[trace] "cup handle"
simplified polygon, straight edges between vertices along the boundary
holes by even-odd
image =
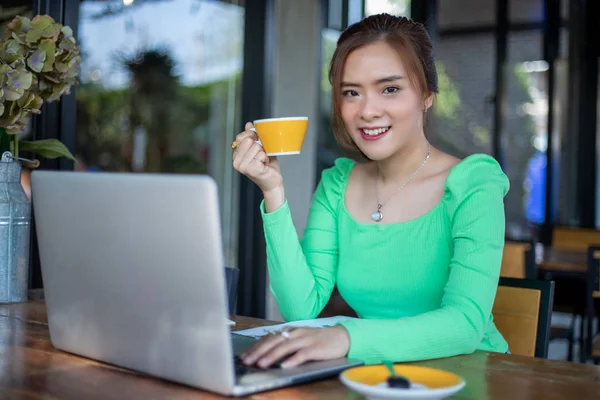
[[[256,138],[258,139],[254,142],[262,146],[263,147],[265,147],[261,144],[263,143],[259,140],[261,139]],[[253,127],[248,130],[250,130],[256,133],[256,129]]]

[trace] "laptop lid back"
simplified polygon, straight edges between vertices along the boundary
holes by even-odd
[[[32,175],[32,195],[51,338],[53,345],[62,350],[189,385],[223,393],[231,393],[234,385],[233,368],[229,330],[226,323],[227,305],[217,189],[215,182],[208,176],[42,171],[34,171]]]

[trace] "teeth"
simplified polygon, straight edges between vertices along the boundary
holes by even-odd
[[[367,129],[362,129],[364,133],[365,133],[370,136],[375,136],[381,134],[385,132],[390,128],[388,127],[384,127],[386,128]]]

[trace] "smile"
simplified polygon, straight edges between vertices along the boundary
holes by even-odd
[[[386,127],[374,128],[362,128],[360,129],[363,139],[369,140],[373,140],[378,139],[385,135],[389,130],[390,126]]]

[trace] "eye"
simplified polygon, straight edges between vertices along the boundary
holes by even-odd
[[[353,97],[358,96],[358,93],[356,91],[352,90],[345,90],[347,91],[343,91],[342,94],[345,97]]]
[[[400,88],[396,87],[386,87],[383,91],[384,94],[392,94],[397,92],[400,91]]]

